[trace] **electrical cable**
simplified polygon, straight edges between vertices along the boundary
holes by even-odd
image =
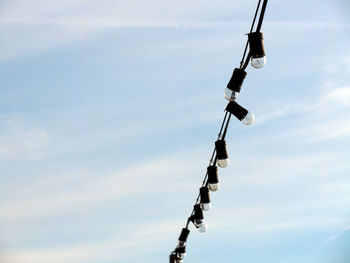
[[[264,0],[260,14],[260,16],[258,24],[256,30],[256,32],[260,32],[264,18],[265,13],[268,0]]]
[[[221,139],[224,139],[226,135],[230,119],[231,115],[230,113],[229,116],[227,123],[226,120],[228,113],[226,110],[225,113],[224,119],[221,126],[220,131],[218,135],[218,139],[220,139],[222,131],[225,124],[224,135]],[[257,6],[255,13],[250,30],[250,34],[251,33],[254,27],[257,16],[261,2],[261,0],[259,0]],[[216,149],[214,148],[212,156],[210,160],[209,165],[213,163],[213,159],[216,159],[216,157],[215,155]],[[244,52],[241,63],[244,59],[248,46],[249,41],[247,41],[245,50],[244,51]],[[207,173],[202,183],[202,187],[206,185],[207,177]],[[195,204],[199,203],[198,202],[200,197],[200,195],[198,195]],[[267,1],[267,0],[264,0],[263,6],[265,3],[265,9],[266,7],[265,1],[266,3]],[[259,21],[260,22],[262,23],[261,15]],[[194,210],[193,209],[191,215],[192,216],[194,212]],[[225,121],[226,122],[226,126],[225,123]],[[188,227],[188,222],[187,225]],[[215,164],[215,160],[214,161]]]
[[[226,136],[231,117],[232,114],[225,109],[225,113],[218,136],[218,140],[224,140]],[[240,68],[245,70],[249,63],[251,55],[250,50],[247,55],[247,53],[249,42],[248,38],[243,54],[242,59],[240,63]],[[256,32],[260,32],[264,18],[265,13],[268,0],[264,0],[261,8],[259,20],[256,28]],[[255,13],[250,30],[250,33],[252,33],[261,4],[261,0],[259,0],[256,9]],[[209,166],[211,165],[215,165],[217,161],[217,151],[215,146],[209,162]],[[195,211],[193,208],[191,214],[187,221],[185,228],[188,230],[189,224],[192,221]],[[208,187],[208,170],[202,182],[202,187]],[[199,193],[195,202],[195,206],[196,205],[200,204],[200,199],[201,195]],[[175,255],[175,251],[171,252],[171,256]]]

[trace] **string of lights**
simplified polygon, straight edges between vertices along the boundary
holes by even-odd
[[[204,233],[207,229],[207,225],[204,218],[204,212],[211,210],[210,191],[214,192],[219,189],[218,166],[221,168],[227,167],[229,163],[229,158],[227,150],[225,138],[232,115],[246,125],[252,124],[255,118],[253,114],[236,102],[237,98],[247,74],[246,69],[250,61],[253,67],[257,69],[264,67],[266,63],[266,59],[263,41],[263,34],[260,32],[262,25],[268,0],[263,0],[263,3],[259,0],[256,9],[247,41],[239,68],[235,68],[231,78],[225,90],[224,95],[225,99],[229,101],[225,109],[225,114],[215,145],[202,185],[199,189],[199,193],[190,216],[187,220],[186,226],[182,230],[175,250],[171,252],[169,259],[171,263],[183,263],[186,253],[186,243],[190,232],[189,225],[192,222],[199,232]],[[257,16],[260,10],[260,15],[255,31],[253,32]],[[249,52],[247,52],[249,46]]]

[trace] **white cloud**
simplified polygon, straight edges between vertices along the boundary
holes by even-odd
[[[339,231],[338,231],[332,235],[326,240],[321,244],[321,248],[328,245],[337,239],[341,236],[346,233],[350,230],[350,226],[345,226],[347,227],[343,228]]]
[[[130,28],[209,29],[215,29],[238,30],[242,31],[249,27],[250,22],[245,19],[241,17],[255,8],[255,3],[249,4],[243,1],[231,3],[226,1],[222,1],[213,3],[209,1],[194,1],[190,3],[186,1],[142,1],[100,1],[49,1],[36,0],[30,2],[21,0],[11,1],[7,0],[2,2],[0,21],[0,35],[3,40],[0,44],[0,60],[7,60],[29,55],[37,54],[96,37],[110,29],[121,28]],[[264,26],[269,30],[296,30],[300,31],[323,30],[343,30],[350,28],[349,24],[337,21],[301,21],[268,20]],[[221,21],[215,18],[222,13],[226,15],[229,9],[233,19]]]
[[[335,89],[334,89],[327,95],[327,99],[332,100],[335,102],[333,103],[340,104],[346,106],[350,106],[350,87],[340,87]]]
[[[50,142],[50,136],[47,130],[30,125],[26,124],[22,117],[18,116],[15,117],[11,116],[2,116],[0,119],[1,123],[0,128],[0,160],[17,160],[39,158],[43,156]]]
[[[97,262],[115,260],[120,261],[136,257],[140,254],[144,254],[158,246],[171,234],[177,229],[177,222],[166,220],[154,221],[150,223],[124,225],[122,231],[109,228],[112,226],[103,226],[108,229],[108,235],[101,239],[94,241],[81,241],[77,244],[68,244],[55,247],[45,248],[21,249],[9,249],[5,255],[6,263],[45,263],[49,262],[53,263],[76,262],[76,263],[96,260]],[[138,254],[134,254],[135,250],[137,250]]]
[[[75,17],[71,18],[4,18],[0,19],[0,24],[4,25],[21,26],[41,26],[64,27],[75,27],[106,28],[122,28],[126,27],[131,28],[133,27],[138,28],[171,28],[194,29],[228,28],[235,28],[239,27],[241,28],[249,26],[249,23],[243,22],[221,22],[209,21],[171,20],[159,20],[119,19],[115,19],[111,18],[107,19],[99,18],[96,19],[92,18],[78,18]]]
[[[94,28],[98,27],[115,28],[131,27],[140,28],[171,28],[194,29],[228,29],[247,28],[250,24],[249,22],[231,21],[229,22],[225,21],[221,22],[217,21],[193,20],[181,20],[175,19],[171,20],[159,19],[136,19],[138,18],[131,19],[109,18],[95,18],[73,17],[69,18],[63,17],[49,18],[27,17],[4,17],[0,19],[0,24],[4,25],[21,26],[42,26],[65,27],[90,27]],[[350,26],[343,23],[335,23],[311,21],[302,22],[294,21],[290,22],[276,21],[271,22],[266,22],[266,28],[271,30],[282,29],[307,30],[323,29],[334,30],[341,30]]]
[[[349,204],[350,200],[344,197],[350,189],[348,184],[338,188],[338,184],[328,184],[335,181],[332,177],[327,178],[332,172],[331,162],[339,157],[326,155],[305,155],[285,157],[267,156],[260,156],[233,157],[236,165],[226,170],[220,170],[220,179],[225,187],[213,195],[214,208],[212,212],[206,215],[207,222],[213,231],[226,233],[235,233],[234,239],[265,234],[304,229],[326,229],[332,231],[345,224],[347,220],[341,213]],[[199,152],[192,151],[187,153],[173,153],[165,157],[147,160],[135,167],[122,169],[112,173],[101,173],[97,176],[87,172],[50,176],[45,179],[41,178],[25,186],[16,188],[18,195],[2,204],[2,209],[6,212],[1,219],[3,225],[11,226],[8,231],[3,231],[4,235],[11,244],[39,236],[51,235],[49,231],[38,234],[36,225],[31,223],[41,219],[65,215],[67,211],[73,210],[80,216],[87,217],[96,213],[96,209],[104,202],[112,199],[118,210],[119,198],[128,197],[136,200],[139,196],[143,200],[141,205],[147,205],[147,201],[153,200],[151,195],[160,194],[169,198],[173,192],[192,193],[194,188],[199,182],[198,168],[201,160],[194,158]],[[102,238],[95,242],[80,240],[75,244],[45,247],[42,243],[30,249],[12,248],[7,254],[8,262],[75,262],[119,260],[126,260],[134,249],[141,247],[145,250],[138,252],[143,255],[154,251],[155,244],[169,240],[171,235],[178,235],[179,226],[184,218],[176,218],[170,221],[161,217],[151,223],[137,221],[129,224],[120,221],[102,226],[108,233],[100,233]],[[297,191],[302,194],[297,199],[293,193],[287,198],[275,193],[297,186],[299,181],[303,187]],[[318,167],[322,164],[322,173],[311,173],[305,178],[306,172],[298,174],[302,171],[307,171],[311,167]],[[123,211],[129,220],[135,218],[135,211]],[[193,200],[187,200],[183,204],[190,209]],[[226,200],[241,200],[231,204]],[[183,194],[178,194],[179,199],[184,200]],[[240,150],[241,145],[236,145],[236,151]],[[70,181],[77,182],[70,188]],[[342,184],[342,177],[337,182]],[[228,175],[234,171],[233,177]],[[143,215],[137,210],[138,216]],[[45,229],[41,222],[40,228]],[[92,228],[96,230],[95,224]]]
[[[197,166],[201,161],[197,159],[196,165],[193,165],[195,153],[174,153],[166,157],[160,156],[151,160],[146,160],[135,167],[127,168],[123,168],[112,173],[108,172],[100,171],[98,175],[94,175],[87,171],[77,171],[52,174],[45,174],[41,176],[36,180],[31,179],[30,181],[15,187],[11,186],[2,193],[7,195],[7,200],[2,202],[2,209],[7,212],[1,214],[0,218],[4,220],[9,220],[21,218],[25,218],[36,219],[57,216],[58,214],[73,210],[79,207],[80,210],[84,211],[104,201],[113,199],[117,204],[119,199],[132,196],[134,197],[158,194],[163,194],[192,188],[193,178],[199,178],[192,175],[198,174]],[[175,157],[181,154],[181,158]]]
[[[0,53],[0,61],[4,61],[18,58],[22,56],[35,55],[55,49],[93,36],[93,29],[89,28],[87,29],[83,28],[69,29],[56,28],[55,30],[45,27],[34,27],[31,25],[27,26],[20,26],[22,27],[10,26],[0,27],[0,34],[3,40],[0,45],[1,50]]]
[[[149,2],[131,1],[127,2],[119,1],[54,1],[49,2],[40,0],[30,1],[17,0],[17,1],[2,1],[0,24],[0,35],[3,40],[0,45],[0,60],[7,60],[29,55],[37,54],[73,43],[97,36],[106,29],[111,28],[136,27],[161,28],[207,28],[227,26],[226,23],[187,21],[181,17],[178,6],[181,6],[184,12],[196,11],[198,4],[183,1],[169,2],[165,1]],[[224,7],[216,4],[206,3],[212,6],[211,10]],[[236,26],[241,23],[234,23],[230,26]],[[227,5],[225,1],[221,3]]]
[[[342,52],[338,54],[334,54],[332,53],[326,64],[325,69],[326,74],[335,74],[335,77],[340,77],[338,76],[345,75],[341,73],[349,73],[350,71],[350,56],[348,56]],[[338,50],[342,50],[347,47],[342,44],[337,47]]]
[[[21,183],[9,180],[3,184],[1,207],[3,212],[0,217],[4,241],[12,245],[5,259],[5,263],[75,262],[125,260],[136,250],[142,257],[146,250],[154,251],[158,248],[153,245],[169,239],[175,240],[183,218],[168,221],[162,214],[150,223],[141,219],[143,211],[118,209],[124,199],[140,202],[141,207],[160,214],[173,210],[171,198],[175,196],[189,210],[193,202],[186,197],[195,193],[203,176],[202,157],[206,149],[192,149],[188,152],[165,153],[167,156],[150,156],[130,168],[125,167],[117,168],[122,162],[111,164],[113,170],[92,171],[87,168],[73,171],[68,167],[61,167],[59,172],[41,170],[41,175],[24,177]],[[343,213],[349,206],[349,181],[343,174],[350,168],[341,162],[346,159],[346,152],[316,154],[312,153],[298,154],[292,152],[282,156],[270,155],[267,148],[263,155],[258,153],[243,157],[238,154],[250,147],[259,147],[267,138],[258,137],[248,148],[246,141],[239,142],[232,147],[233,165],[225,170],[220,170],[221,190],[213,195],[213,211],[206,216],[210,227],[238,239],[258,233],[277,233],[283,231],[318,229],[334,230],[344,226],[347,220]],[[212,22],[198,20],[190,21],[175,15],[169,18],[156,17],[152,20],[142,17],[138,20],[118,18],[111,15],[106,18],[78,15],[74,10],[83,9],[84,1],[72,1],[50,2],[7,1],[5,11],[6,15],[1,18],[4,39],[2,49],[10,52],[0,54],[1,59],[17,57],[24,54],[38,53],[90,37],[106,28],[132,27],[195,28],[236,28],[248,24],[237,22]],[[349,86],[333,85],[316,99],[311,97],[299,102],[270,104],[260,120],[261,124],[287,116],[293,117],[302,115],[298,121],[311,114],[311,124],[285,128],[286,133],[280,135],[279,130],[268,139],[275,141],[291,137],[300,138],[300,143],[347,137],[350,133],[350,124],[345,111],[339,114],[339,109],[346,109],[349,104]],[[125,136],[141,136],[154,133],[154,124],[158,123],[163,133],[218,120],[222,113],[208,116],[206,112],[193,110],[213,103],[210,97],[194,97],[188,101],[177,101],[161,105],[159,112],[175,112],[185,108],[181,113],[184,117],[179,120],[157,118],[120,123],[117,131],[103,127],[97,131],[89,130],[78,138],[69,137],[57,142],[62,157],[66,152],[68,143],[73,150],[84,152],[92,137],[102,145],[113,137],[122,144]],[[2,125],[4,129],[0,136],[0,157],[6,160],[25,160],[49,155],[57,157],[57,148],[52,149],[52,134],[46,130],[21,119]],[[72,219],[83,223],[82,217],[101,216],[101,207],[109,202],[114,202],[116,211],[106,211],[107,215],[123,214],[123,218],[107,224],[96,222],[80,230],[89,233],[98,232],[100,239],[91,242],[76,234],[76,244],[69,238],[56,242],[65,245],[45,244],[45,238],[56,240],[46,228],[75,233],[74,227],[64,221]],[[265,24],[266,28],[307,30],[314,29],[343,29],[348,26],[341,23],[315,22],[284,23],[271,21]],[[97,9],[96,14],[114,13],[115,9],[107,5],[102,9]],[[330,113],[338,115],[324,123],[324,106]],[[207,43],[221,46],[225,39],[218,38]],[[194,1],[186,12],[196,7],[200,2]],[[90,2],[87,14],[97,5]],[[205,3],[220,9],[218,3]],[[166,199],[169,207],[160,207]],[[60,16],[68,10],[69,16]],[[29,11],[22,7],[32,7]],[[174,47],[180,43],[171,43]],[[184,214],[183,208],[177,208]],[[125,116],[132,116],[129,111]]]
[[[288,100],[269,104],[264,107],[260,112],[257,122],[258,125],[284,118],[297,118],[301,124],[296,125],[292,128],[288,127],[284,132],[264,139],[275,138],[284,139],[293,137],[296,138],[301,138],[306,142],[315,142],[333,139],[339,139],[350,136],[350,120],[347,113],[350,102],[350,87],[338,85],[336,82],[326,81],[323,85],[321,92],[318,97],[304,98],[297,102],[289,102]]]

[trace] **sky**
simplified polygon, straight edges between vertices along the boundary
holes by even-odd
[[[166,262],[191,211],[210,158],[226,106],[223,91],[233,71],[239,64],[257,1],[159,0],[99,1],[83,0],[1,0],[0,5],[0,212],[0,263],[103,263]],[[256,114],[256,124],[247,126],[232,118],[226,138],[230,160],[229,167],[219,170],[220,190],[211,194],[212,210],[204,214],[209,229],[204,235],[191,226],[185,262],[290,263],[348,263],[350,256],[350,82],[350,39],[349,2],[345,0],[275,1],[269,0],[263,28],[267,65],[262,69],[247,68],[248,74],[237,102]]]

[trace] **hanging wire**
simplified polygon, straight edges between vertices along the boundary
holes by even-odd
[[[220,138],[223,139],[227,136],[226,135],[231,116],[226,110],[225,112],[224,119],[221,126],[218,136],[218,141]],[[250,30],[250,34],[252,32],[254,27],[259,10],[261,2],[261,0],[259,0],[256,9],[255,13]],[[212,165],[216,163],[216,149],[214,148],[210,161],[209,160],[209,165]],[[241,64],[241,68],[242,68],[243,62],[247,52],[248,46],[249,41],[247,41],[244,52],[242,58]],[[207,185],[207,177],[208,175],[207,172],[202,183],[202,187]],[[195,204],[199,203],[200,193],[197,197]],[[263,4],[264,10],[266,9],[266,4],[267,0],[265,0]],[[189,218],[187,221],[186,228],[188,228],[189,222]],[[249,62],[249,60],[247,60],[245,64],[244,63],[245,68],[248,64],[247,61]],[[260,15],[259,24],[261,20],[261,24],[262,23],[262,19]],[[194,211],[193,209],[190,217],[193,215]],[[222,136],[223,129],[224,131],[223,135]]]
[[[226,120],[228,113],[226,110],[225,113],[224,119],[221,126],[218,136],[218,139],[220,139],[221,134]]]
[[[264,18],[265,13],[268,0],[264,0],[261,11],[259,20],[256,30],[256,32],[260,32]]]
[[[225,129],[221,139],[224,140],[225,139],[228,128],[229,123],[232,115],[230,113],[225,127]]]
[[[226,132],[231,114],[229,114],[226,110],[225,112],[225,113],[224,117],[220,130],[218,134],[218,139],[220,139],[223,131],[223,129],[225,134]],[[213,165],[216,161],[216,148],[214,148],[210,161],[209,160],[209,165]],[[205,186],[207,186],[207,182],[208,174],[207,172],[202,183],[202,187]],[[193,209],[190,216],[187,221],[186,226],[186,228],[188,228],[190,221],[191,216],[194,214],[194,209]],[[196,199],[195,204],[198,204],[200,198],[200,194],[199,193]],[[229,116],[228,118],[227,120],[227,116]]]
[[[218,140],[220,139],[224,140],[226,136],[231,116],[232,115],[225,110],[225,113],[223,121],[220,130],[218,134]],[[240,64],[240,66],[244,71],[247,66],[249,62],[250,56],[250,52],[246,55],[248,48],[249,40],[247,40],[244,52]],[[256,30],[256,32],[260,32],[261,29],[268,0],[264,0],[262,6],[258,23]],[[257,6],[255,13],[250,30],[250,33],[252,33],[256,20],[260,6],[261,2],[261,0],[259,0]],[[217,160],[216,149],[215,146],[209,162],[209,165],[214,165]],[[208,186],[208,174],[207,172],[202,183],[202,187],[204,186]],[[187,222],[185,228],[188,229],[191,218],[194,214],[194,210],[193,208],[190,216],[187,220]],[[195,205],[199,203],[200,196],[200,193],[199,193],[196,199]]]

